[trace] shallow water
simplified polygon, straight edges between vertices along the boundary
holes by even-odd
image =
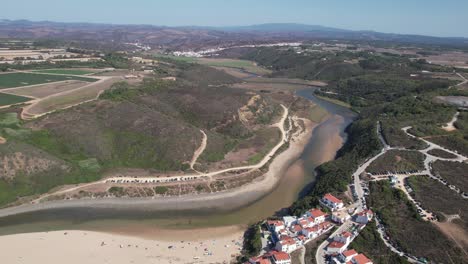
[[[355,114],[348,109],[314,97],[311,88],[297,92],[297,94],[306,98],[321,106],[329,112],[330,118],[316,126],[312,136],[300,158],[292,163],[285,173],[274,190],[262,198],[248,205],[230,212],[216,210],[205,210],[162,212],[147,212],[139,210],[93,209],[88,208],[74,209],[60,209],[41,211],[7,217],[0,219],[0,235],[5,234],[54,230],[74,229],[130,233],[134,235],[143,235],[149,229],[179,229],[186,228],[190,229],[221,226],[244,225],[258,221],[272,215],[276,212],[291,205],[313,182],[315,178],[314,170],[316,166],[327,160],[333,159],[336,152],[346,139],[345,129],[352,121]]]

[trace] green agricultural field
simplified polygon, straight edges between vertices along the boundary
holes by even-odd
[[[256,65],[254,62],[246,60],[232,59],[218,59],[206,58],[202,58],[197,60],[198,63],[209,66],[216,67],[222,67],[233,68],[242,69],[248,72],[254,73],[257,74],[267,74],[271,72],[261,67]]]
[[[46,69],[44,70],[36,70],[33,72],[44,73],[54,74],[71,75],[83,75],[95,73],[93,71],[78,69]]]
[[[3,106],[21,103],[26,102],[31,100],[30,98],[14,95],[2,93],[0,93],[0,107]]]
[[[73,76],[63,75],[49,75],[45,74],[23,73],[10,73],[6,74],[0,74],[0,89],[19,87],[24,86],[41,84],[55,82],[69,80],[77,80],[91,82],[97,81],[97,79],[91,78]]]

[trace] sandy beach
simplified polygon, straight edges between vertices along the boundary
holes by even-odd
[[[162,230],[149,228],[144,230],[129,230],[124,227],[110,230],[105,229],[106,233],[101,232],[70,230],[19,234],[0,236],[0,248],[2,248],[2,262],[7,263],[48,263],[52,264],[71,263],[174,263],[229,263],[233,256],[239,253],[242,245],[242,238],[245,226],[233,226],[201,229],[179,230]],[[312,134],[315,123],[308,123],[305,132],[295,136],[288,149],[278,155],[270,165],[269,170],[264,176],[253,183],[230,191],[198,196],[173,197],[165,199],[96,199],[48,202],[34,205],[26,205],[0,210],[0,217],[30,211],[53,208],[91,207],[96,208],[133,208],[137,207],[143,210],[188,209],[223,206],[224,208],[241,206],[267,193],[273,188],[292,162],[299,157]],[[24,248],[29,248],[26,255]]]
[[[229,263],[233,256],[238,253],[242,242],[242,232],[238,230],[232,234],[222,235],[212,239],[201,238],[197,239],[190,235],[187,240],[171,241],[157,240],[114,234],[73,230],[61,231],[20,234],[6,236],[0,236],[1,259],[2,263],[15,264],[35,264],[42,263],[57,264],[61,263],[74,264],[102,264],[106,263],[121,264],[169,263],[173,264],[182,263]],[[191,233],[188,230],[184,232]]]

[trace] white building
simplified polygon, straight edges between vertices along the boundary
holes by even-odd
[[[309,227],[302,230],[302,234],[308,238],[308,239],[312,239],[318,237],[320,231],[318,226],[313,226],[315,227]]]
[[[319,224],[324,222],[326,219],[327,214],[322,211],[319,209],[312,209],[306,212],[306,216],[310,219],[308,220],[311,221],[311,226]]]
[[[292,238],[288,236],[284,236],[276,243],[275,248],[278,251],[285,252],[289,253],[297,249],[297,245],[296,241]]]
[[[358,255],[353,257],[350,262],[350,263],[355,264],[372,264],[374,263],[363,254],[358,254]]]
[[[273,232],[278,233],[280,230],[285,229],[285,226],[283,222],[279,220],[268,220],[267,223],[269,229]]]
[[[371,264],[374,263],[363,254],[358,253],[353,249],[350,250],[347,250],[343,252],[337,256],[332,259],[334,264]]]
[[[338,254],[343,252],[347,247],[348,246],[344,243],[336,241],[332,241],[327,247],[327,249],[326,249],[328,254]]]
[[[271,258],[272,262],[275,264],[291,264],[291,258],[289,254],[285,252],[273,252]]]
[[[358,255],[358,253],[353,249],[349,249],[351,250],[347,250],[340,254],[338,257],[340,261],[340,263],[346,263],[350,261],[351,261],[352,258]]]
[[[343,232],[339,234],[334,237],[334,241],[340,242],[345,244],[348,245],[351,241],[353,236],[350,232],[346,231]]]
[[[296,223],[297,219],[297,217],[293,216],[284,216],[283,219],[283,221],[286,227],[291,227],[291,225]]]
[[[355,215],[355,219],[354,221],[361,224],[366,224],[370,221],[372,220],[374,214],[373,213],[370,209],[366,210],[365,210]]]
[[[332,217],[331,218],[333,222],[337,223],[342,224],[351,218],[351,216],[344,210],[340,210],[342,211],[336,211],[332,213]]]
[[[331,194],[329,193],[328,193],[324,195],[324,196],[320,201],[321,204],[326,207],[330,208],[330,210],[335,211],[340,209],[344,207],[344,205],[343,201],[337,198]]]

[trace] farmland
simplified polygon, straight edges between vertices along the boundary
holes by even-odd
[[[31,100],[31,99],[26,97],[8,94],[2,93],[0,93],[0,107],[3,106],[21,103],[26,102]]]
[[[271,73],[270,72],[270,71],[266,69],[256,65],[256,63],[252,62],[253,61],[234,59],[218,59],[206,58],[202,58],[197,60],[198,63],[205,65],[214,67],[218,67],[235,68],[245,70],[245,71],[260,75],[267,74]]]
[[[99,93],[108,88],[115,82],[121,79],[118,78],[107,78],[95,83],[88,85],[72,90],[67,91],[61,94],[54,95],[44,99],[35,104],[34,104],[27,108],[25,108],[25,114],[40,115],[52,111],[59,109],[63,109],[83,102],[95,99],[99,94]]]
[[[69,80],[77,80],[89,82],[93,82],[98,80],[92,78],[80,77],[64,75],[57,75],[39,74],[18,72],[16,73],[0,74],[0,89],[10,88],[48,83]]]
[[[219,58],[200,58],[177,56],[156,54],[155,57],[157,58],[174,60],[175,61],[190,63],[196,63],[217,68],[235,69],[239,69],[254,74],[263,75],[271,73],[271,71],[259,66],[253,61],[237,59]]]
[[[33,72],[44,73],[53,74],[72,75],[85,75],[94,73],[93,71],[81,69],[47,69],[43,70],[36,70]]]
[[[55,94],[75,89],[86,85],[89,83],[82,81],[71,80],[69,81],[57,82],[40,85],[36,85],[32,86],[15,88],[13,89],[9,89],[8,93],[21,96],[25,96],[37,98],[43,98]]]

